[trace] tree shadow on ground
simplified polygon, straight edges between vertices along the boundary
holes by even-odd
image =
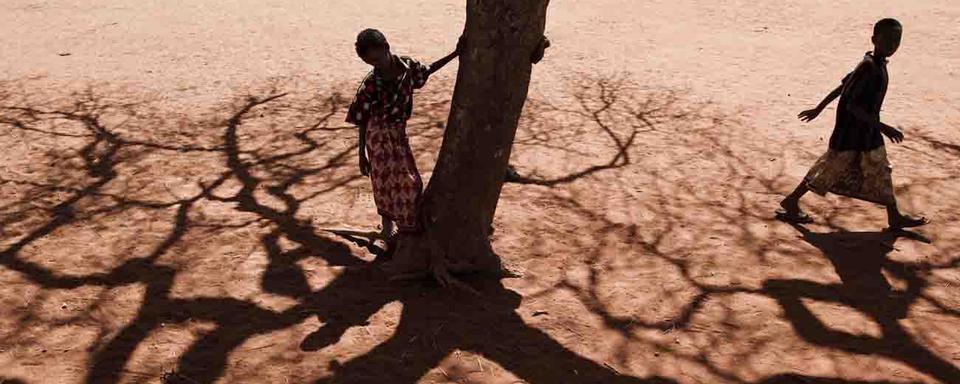
[[[224,375],[230,353],[251,337],[294,326],[316,314],[325,325],[302,343],[306,351],[336,342],[347,327],[361,323],[391,300],[405,303],[401,323],[396,335],[371,352],[335,368],[337,382],[415,382],[455,348],[474,350],[530,382],[643,382],[573,353],[545,333],[525,324],[516,311],[521,297],[495,281],[473,280],[484,297],[467,301],[431,287],[398,285],[387,282],[370,261],[352,254],[347,246],[317,229],[299,210],[304,202],[356,182],[360,177],[338,171],[349,165],[354,149],[329,145],[336,140],[318,141],[314,134],[342,130],[329,122],[343,113],[344,99],[336,94],[305,107],[299,116],[318,111],[318,123],[300,127],[292,135],[298,145],[272,153],[262,148],[244,146],[244,126],[269,124],[272,111],[298,107],[280,102],[286,95],[270,89],[265,96],[249,96],[232,107],[232,115],[222,120],[194,122],[198,131],[221,130],[219,142],[205,145],[160,143],[117,130],[110,122],[150,119],[143,105],[114,103],[100,98],[93,92],[79,94],[67,104],[5,101],[1,123],[14,131],[86,141],[78,152],[84,166],[72,175],[49,174],[40,181],[28,178],[3,180],[19,188],[24,196],[51,195],[52,206],[31,209],[27,199],[3,207],[46,214],[48,219],[13,241],[0,252],[0,265],[19,274],[28,281],[48,290],[68,290],[89,286],[111,289],[141,284],[146,290],[133,318],[116,332],[103,333],[91,351],[85,383],[115,383],[121,381],[134,353],[152,333],[169,324],[199,321],[215,324],[181,354],[173,371],[162,375],[166,383],[213,383]],[[268,261],[261,279],[261,290],[298,300],[297,306],[281,311],[266,309],[251,301],[228,297],[176,298],[171,291],[181,272],[176,266],[159,261],[190,246],[184,238],[193,231],[229,231],[253,226],[269,229],[259,239]],[[135,208],[158,211],[173,209],[177,212],[164,239],[145,254],[119,254],[125,261],[106,272],[76,275],[60,272],[21,255],[34,243],[82,223],[93,223]],[[194,153],[216,154],[223,160],[223,167],[206,175],[198,175],[193,194],[186,196],[168,189],[173,201],[139,197],[137,189],[118,182],[140,157],[157,154],[175,156]],[[348,269],[319,291],[312,291],[297,261],[314,257]],[[194,214],[200,204],[226,203],[253,219],[241,223],[209,223]],[[308,177],[322,177],[321,189],[309,193],[293,192]],[[439,122],[421,122],[425,138]],[[347,240],[369,247],[372,242],[354,236]],[[82,128],[80,133],[63,128],[64,121]],[[32,222],[5,222],[27,228]],[[314,156],[320,154],[323,160],[318,167]],[[414,336],[422,337],[419,344],[410,342]],[[671,382],[660,377],[651,382]],[[296,244],[291,250],[284,242]]]
[[[621,374],[610,365],[590,360],[570,350],[545,332],[525,323],[518,311],[521,297],[498,282],[474,277],[467,280],[483,297],[462,297],[431,285],[389,283],[368,256],[353,254],[345,241],[379,254],[372,235],[320,230],[302,207],[312,199],[325,198],[365,181],[354,172],[354,147],[337,144],[354,138],[348,127],[333,122],[341,117],[347,100],[335,93],[308,100],[285,101],[290,96],[271,88],[236,101],[225,118],[191,121],[185,132],[215,132],[212,136],[184,137],[174,141],[144,137],[150,130],[121,129],[117,113],[145,127],[161,125],[143,104],[103,101],[91,93],[78,94],[67,105],[23,102],[1,97],[0,125],[14,132],[75,141],[76,155],[55,147],[47,161],[77,165],[73,168],[56,167],[30,177],[3,176],[3,182],[21,188],[22,198],[2,202],[3,228],[21,231],[1,235],[0,265],[48,291],[94,286],[110,290],[139,284],[145,291],[133,318],[116,332],[103,332],[91,349],[85,383],[117,383],[124,379],[135,352],[160,327],[197,320],[214,324],[179,355],[174,369],[162,378],[168,383],[212,383],[225,377],[229,355],[250,338],[295,326],[317,316],[323,325],[300,342],[302,351],[316,351],[337,343],[349,328],[363,325],[387,303],[400,302],[403,308],[395,334],[365,355],[330,366],[333,375],[317,382],[417,382],[454,351],[474,351],[530,383],[608,383],[674,382],[663,374],[643,379]],[[714,363],[705,354],[720,349],[717,345],[686,355],[669,344],[636,337],[642,331],[683,332],[711,299],[743,293],[776,299],[798,335],[808,343],[857,354],[873,354],[900,361],[948,383],[957,369],[916,342],[897,321],[920,298],[957,318],[959,314],[923,291],[929,285],[923,273],[956,265],[893,262],[885,257],[896,238],[887,233],[819,234],[796,228],[831,260],[843,284],[833,285],[794,279],[767,280],[755,288],[706,282],[689,254],[714,250],[709,243],[676,244],[670,237],[683,230],[682,216],[698,209],[709,212],[700,228],[732,231],[731,236],[762,256],[778,247],[779,238],[758,238],[749,225],[769,219],[766,210],[740,187],[746,185],[775,194],[784,174],[748,179],[765,173],[714,136],[716,118],[684,102],[677,92],[638,93],[622,78],[583,78],[566,102],[531,100],[516,148],[540,148],[595,161],[599,154],[580,152],[576,143],[587,138],[609,139],[609,160],[561,174],[541,175],[534,172],[520,181],[551,192],[635,165],[637,145],[657,136],[677,149],[712,155],[734,189],[725,204],[706,199],[695,182],[679,184],[652,169],[644,171],[653,181],[647,199],[636,202],[655,213],[661,226],[653,229],[615,222],[578,199],[558,193],[550,201],[597,226],[582,250],[590,267],[586,287],[564,279],[554,289],[570,291],[591,313],[630,342],[644,343],[703,369],[719,381],[751,383]],[[172,294],[173,284],[185,274],[178,264],[160,261],[194,246],[186,236],[196,231],[231,233],[256,227],[257,246],[267,255],[260,290],[295,300],[295,306],[281,310],[267,309],[252,300],[225,296],[180,298]],[[114,218],[130,210],[174,211],[167,230],[158,243],[141,252],[118,251],[119,265],[104,272],[80,274],[54,269],[29,258],[30,246],[75,226]],[[603,272],[598,238],[609,235],[676,270],[696,292],[664,321],[619,313],[605,306],[601,284]],[[146,198],[129,179],[144,178],[136,165],[144,156],[157,155],[168,158],[208,153],[217,157],[209,174],[200,175],[191,194],[158,192]],[[803,298],[842,304],[856,309],[880,324],[884,332],[878,340],[831,330],[803,305]],[[439,141],[448,98],[435,94],[423,98],[410,129],[413,143],[432,150]],[[311,258],[346,269],[320,289],[311,288],[301,262]],[[198,215],[199,206],[211,203],[226,205],[245,219],[221,223]],[[784,374],[761,378],[758,382],[868,383],[815,376]],[[908,282],[906,290],[878,301],[865,293],[891,289],[880,270]],[[447,381],[461,380],[476,372],[445,372]],[[708,122],[708,131],[696,131],[687,125]],[[626,341],[617,349],[626,357]],[[654,361],[655,373],[664,364]]]
[[[170,291],[178,272],[171,266],[160,264],[158,260],[177,246],[192,228],[188,214],[199,201],[220,199],[212,193],[232,176],[247,182],[242,167],[219,175],[209,184],[198,183],[201,191],[194,196],[166,203],[128,199],[125,191],[119,194],[102,192],[117,177],[124,158],[135,157],[130,153],[143,149],[184,153],[211,149],[156,144],[123,138],[102,122],[101,115],[119,110],[130,115],[137,115],[136,105],[107,105],[91,94],[85,94],[66,109],[49,109],[33,106],[6,107],[4,121],[16,129],[58,121],[76,122],[90,133],[78,136],[90,141],[79,150],[87,176],[68,181],[79,183],[82,187],[64,187],[60,185],[20,182],[33,188],[32,195],[66,191],[70,194],[50,209],[51,220],[23,236],[0,253],[0,265],[20,273],[29,280],[47,289],[72,289],[84,286],[98,286],[110,288],[139,284],[146,286],[143,302],[133,320],[93,352],[86,379],[87,383],[113,383],[119,381],[132,354],[149,334],[165,324],[181,323],[192,319],[215,322],[218,327],[195,343],[180,359],[179,375],[200,382],[212,382],[221,376],[229,352],[252,335],[293,325],[299,317],[265,310],[250,302],[228,298],[175,299],[170,297]],[[19,253],[33,242],[83,221],[94,221],[99,217],[117,214],[130,207],[153,209],[176,208],[175,220],[166,238],[145,256],[133,256],[109,272],[80,276],[64,275],[20,258]],[[291,211],[274,211],[247,199],[249,190],[242,189],[236,196],[241,207],[261,213],[263,219],[275,223],[280,231],[307,244],[311,255],[327,258],[330,263],[358,263],[345,246],[309,233],[309,229],[295,220]],[[116,204],[105,207],[89,207],[89,200],[104,196]],[[252,100],[237,113],[241,116],[262,101]],[[229,145],[231,128],[236,126],[237,118],[229,120],[226,136]],[[234,226],[207,226],[230,230]]]

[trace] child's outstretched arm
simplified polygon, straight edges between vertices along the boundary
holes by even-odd
[[[464,37],[461,37],[458,42],[457,46],[453,52],[431,64],[427,72],[427,75],[430,75],[442,68],[459,55],[463,47],[464,43]]]
[[[842,84],[828,94],[815,108],[801,112],[798,116],[802,121],[807,122],[814,120],[830,103],[841,95],[843,87]]]

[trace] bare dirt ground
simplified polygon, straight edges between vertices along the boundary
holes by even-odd
[[[469,281],[485,295],[479,300],[424,283],[388,283],[375,271],[366,241],[325,231],[336,226],[373,230],[378,223],[368,183],[355,168],[355,130],[342,123],[344,108],[366,68],[352,55],[352,38],[364,26],[384,29],[397,51],[428,61],[452,49],[463,23],[463,2],[446,0],[210,1],[172,2],[105,0],[96,2],[4,0],[0,6],[0,369],[0,383],[274,383],[598,383],[655,381],[689,383],[791,383],[960,382],[960,197],[960,3],[951,0],[895,1],[552,1],[547,30],[554,44],[536,71],[512,161],[529,180],[505,186],[496,221],[495,246],[506,262],[525,273],[521,279]],[[888,146],[902,207],[934,218],[934,224],[908,234],[887,233],[882,208],[841,198],[809,196],[807,206],[818,222],[798,228],[772,220],[773,209],[826,147],[835,109],[809,125],[798,122],[795,114],[816,104],[868,50],[872,22],[891,15],[905,24],[903,47],[890,63],[891,83],[883,117],[906,130],[907,142]],[[419,97],[411,132],[422,173],[430,175],[453,87],[455,64],[436,76]]]

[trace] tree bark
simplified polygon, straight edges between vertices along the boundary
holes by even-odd
[[[503,269],[499,258],[491,248],[489,238],[519,119],[527,96],[532,67],[531,59],[543,37],[548,0],[467,0],[465,31],[465,50],[460,54],[459,69],[447,126],[434,172],[423,196],[421,211],[425,230],[417,236],[401,236],[394,258],[386,267],[389,273],[399,276],[433,273],[442,282],[452,273],[486,272],[501,273]]]

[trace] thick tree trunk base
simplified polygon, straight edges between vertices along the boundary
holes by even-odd
[[[428,230],[419,235],[400,235],[392,259],[380,266],[392,280],[412,280],[432,277],[442,285],[449,288],[463,288],[472,292],[471,288],[460,281],[455,276],[471,274],[479,274],[495,278],[518,277],[517,273],[504,268],[499,257],[493,250],[487,236],[483,234],[468,237],[471,241],[461,241],[452,246],[449,239]]]

